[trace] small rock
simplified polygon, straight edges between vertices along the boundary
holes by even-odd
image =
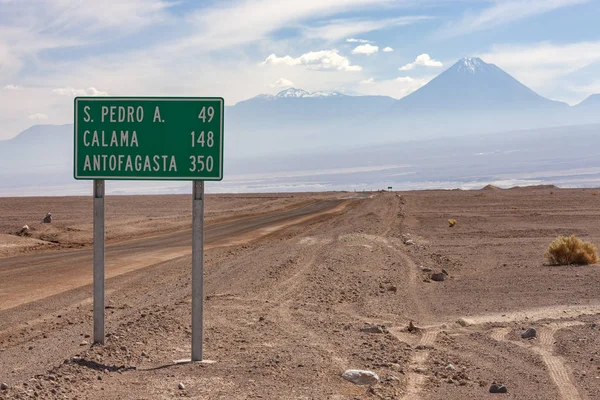
[[[412,319],[409,323],[409,324],[407,328],[408,332],[414,332],[419,330],[413,323]]]
[[[385,333],[385,329],[383,326],[375,325],[369,325],[365,327],[360,329],[361,332],[368,333]]]
[[[441,273],[434,273],[432,274],[431,275],[431,280],[438,282],[441,282],[445,280],[446,276],[445,274]]]
[[[51,223],[52,221],[52,216],[50,212],[48,212],[44,218],[42,218],[41,222],[44,223]]]
[[[444,269],[442,269],[442,273],[446,275],[447,276],[449,276],[448,272]]]
[[[535,329],[534,328],[530,328],[525,331],[525,332],[521,334],[521,337],[524,339],[535,338],[537,335],[537,333]]]
[[[185,387],[183,383],[181,381],[178,386],[179,390],[185,390]]]
[[[462,327],[467,327],[469,324],[466,320],[461,318],[462,319],[457,320],[456,323]]]
[[[80,345],[80,346],[84,346],[89,345],[89,342],[85,340],[81,342]]]
[[[30,234],[30,229],[28,225],[24,225],[17,233],[17,235],[22,236],[29,236]]]
[[[492,393],[507,393],[507,387],[501,384],[492,384],[490,387],[489,392]]]
[[[342,375],[343,378],[355,384],[360,385],[370,385],[375,384],[380,381],[378,375],[373,372],[364,370],[354,370],[346,370]]]
[[[406,239],[408,240],[404,241],[404,244],[407,245],[413,245],[416,243],[411,239]]]
[[[450,370],[455,371],[456,369],[456,367],[452,364],[451,363],[446,366],[446,370]]]
[[[393,285],[392,285],[388,287],[387,290],[395,293],[397,292],[397,286]]]
[[[420,268],[422,272],[428,273],[432,272],[432,269],[430,268],[421,266]]]
[[[0,390],[7,390],[9,388],[8,384],[7,384],[3,382],[1,382],[0,385]]]
[[[148,357],[148,353],[146,351],[142,351],[141,355],[144,357]]]

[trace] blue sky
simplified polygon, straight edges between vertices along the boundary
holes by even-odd
[[[40,123],[68,123],[72,121],[72,98],[76,95],[152,95],[223,96],[229,105],[261,93],[275,93],[291,85],[310,91],[336,90],[351,94],[378,94],[400,98],[417,89],[462,57],[477,56],[502,68],[542,95],[574,104],[594,93],[600,93],[600,0],[586,0],[231,0],[209,1],[175,0],[0,0],[0,139],[10,138],[29,126]]]

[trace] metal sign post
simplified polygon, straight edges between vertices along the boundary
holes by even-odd
[[[104,264],[105,242],[105,204],[104,200],[105,194],[105,184],[104,180],[94,180],[93,187],[94,204],[93,205],[93,244],[94,246],[93,255],[93,337],[94,343],[104,344],[105,338],[105,325],[104,316],[105,307],[104,303],[105,299]]]
[[[204,251],[204,181],[193,181],[192,236],[192,350],[191,361],[203,361],[203,261]]]

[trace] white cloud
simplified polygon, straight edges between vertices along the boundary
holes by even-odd
[[[28,116],[28,119],[36,121],[45,120],[49,119],[47,118],[49,117],[45,114],[41,113],[36,113]]]
[[[356,47],[352,52],[352,54],[359,54],[370,55],[378,52],[379,48],[380,47],[369,44],[364,44]]]
[[[371,43],[371,41],[363,39],[349,38],[345,40],[349,43]]]
[[[264,39],[267,35],[281,28],[306,21],[313,17],[323,18],[342,12],[348,12],[392,3],[392,0],[285,0],[254,0],[256,1],[217,2],[217,7],[199,9],[188,18],[190,25],[198,28],[195,34],[182,40],[176,47],[196,47],[201,46],[208,50],[244,44]],[[342,38],[352,34],[345,34]]]
[[[4,86],[3,90],[17,90],[21,89],[21,87],[17,85],[11,84],[7,84],[9,85]]]
[[[75,97],[78,96],[107,96],[108,93],[100,91],[93,87],[90,87],[86,89],[77,89],[70,87],[66,87],[64,88],[60,88],[52,90],[52,92],[59,95]]]
[[[495,64],[520,80],[525,84],[535,89],[540,89],[550,85],[564,84],[558,82],[559,78],[566,78],[570,74],[584,68],[600,62],[600,41],[594,42],[584,42],[565,44],[554,44],[546,42],[523,45],[495,45],[490,52],[479,55],[484,61]]]
[[[418,66],[435,67],[442,67],[443,65],[442,63],[433,59],[427,54],[422,54],[417,56],[414,62],[405,65],[399,68],[399,70],[404,71],[411,70]]]
[[[364,39],[355,38],[354,35],[362,34],[398,26],[408,25],[432,18],[428,16],[409,16],[407,17],[372,19],[352,18],[331,20],[317,25],[304,27],[303,36],[312,39],[322,39],[334,42],[346,38],[346,42],[351,43],[373,43],[373,41]]]
[[[365,84],[371,84],[375,83],[375,81],[373,77],[366,79],[360,81],[359,83],[364,85]]]
[[[332,70],[353,72],[362,70],[362,67],[355,65],[351,65],[349,60],[345,57],[339,54],[338,50],[333,49],[306,53],[296,58],[287,55],[283,57],[279,57],[274,54],[272,54],[265,59],[260,65],[265,65],[269,64],[274,65],[305,66],[307,69],[316,70]]]
[[[359,85],[357,91],[366,95],[380,95],[389,96],[395,98],[402,98],[420,88],[429,82],[434,77],[414,78],[408,76],[404,76],[389,80],[376,81],[374,80],[366,84]]]
[[[443,28],[438,34],[446,36],[452,35],[456,36],[492,28],[497,26],[548,12],[565,7],[571,6],[588,2],[589,0],[495,0],[491,6],[478,13],[470,13],[465,15],[461,20],[456,23],[452,23]]]
[[[176,3],[170,0],[104,0],[100,2],[69,0],[46,0],[32,5],[30,1],[10,1],[2,3],[3,11],[17,21],[25,20],[32,23],[28,25],[35,28],[36,32],[52,36],[68,35],[76,31],[79,36],[83,36],[99,32],[114,33],[125,31],[132,32],[164,20],[168,18],[167,9]]]
[[[287,79],[283,78],[279,78],[273,83],[269,85],[270,87],[275,88],[284,88],[293,87],[294,85],[295,84],[291,81]]]
[[[386,52],[392,52],[394,51],[393,48],[389,47],[386,47],[381,51]]]

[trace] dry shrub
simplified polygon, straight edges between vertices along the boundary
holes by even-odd
[[[453,219],[448,219],[448,222],[450,227],[454,227],[456,225],[457,221]]]
[[[584,265],[597,263],[599,259],[597,248],[593,243],[583,241],[574,235],[559,237],[551,242],[544,256],[554,265],[569,265],[573,264]]]

